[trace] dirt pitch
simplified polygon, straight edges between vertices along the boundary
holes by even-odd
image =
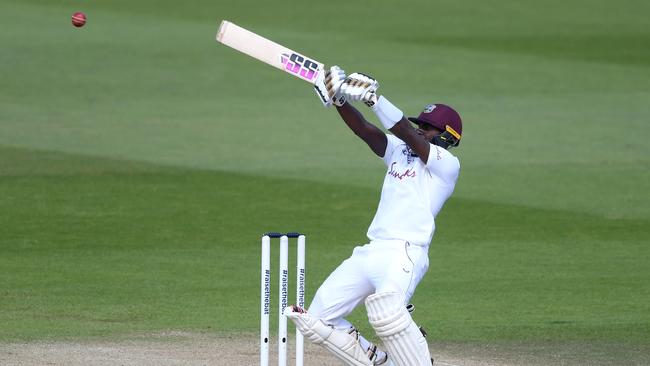
[[[225,336],[180,332],[165,333],[134,336],[115,341],[51,342],[21,343],[0,344],[0,365],[12,366],[25,365],[98,366],[117,365],[142,366],[181,365],[257,365],[259,361],[257,336]],[[650,365],[649,346],[596,345],[558,343],[554,344],[517,344],[481,345],[462,343],[432,343],[431,347],[436,366],[508,366],[521,365],[525,366],[576,365]],[[306,345],[305,366],[332,366],[340,364],[319,346]],[[272,358],[278,355],[272,346]],[[270,364],[275,365],[275,357]],[[293,359],[288,365],[294,365]]]

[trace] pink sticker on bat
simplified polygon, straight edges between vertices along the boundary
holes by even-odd
[[[296,53],[292,53],[291,55],[283,54],[280,56],[282,65],[283,64],[286,71],[308,81],[312,81],[316,78],[318,71],[318,63],[308,59],[305,57]]]

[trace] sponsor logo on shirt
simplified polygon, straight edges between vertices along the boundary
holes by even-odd
[[[405,178],[413,178],[416,176],[416,172],[412,170],[409,168],[402,172],[395,170],[395,166],[398,162],[393,162],[390,167],[388,174],[393,177],[398,179],[401,180]]]
[[[402,150],[402,154],[406,156],[407,160],[407,164],[411,164],[418,156],[409,146],[407,146]]]

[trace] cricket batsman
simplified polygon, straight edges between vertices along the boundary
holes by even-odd
[[[350,129],[365,142],[376,155],[382,159],[387,168],[377,211],[367,233],[369,243],[355,248],[351,256],[340,264],[318,289],[308,310],[292,305],[284,313],[309,340],[324,347],[347,365],[361,366],[376,365],[417,366],[430,366],[432,361],[426,340],[405,306],[428,269],[428,250],[435,228],[435,217],[454,190],[460,167],[459,160],[449,150],[459,144],[462,131],[461,118],[455,110],[445,104],[430,104],[416,117],[405,118],[403,112],[386,98],[377,94],[379,83],[371,77],[357,72],[347,76],[343,70],[335,65],[326,72],[325,85],[340,116]],[[381,350],[360,335],[353,325],[345,319],[361,302],[365,303],[369,321],[386,350]],[[371,110],[389,133],[385,133],[367,120],[350,102],[363,101]]]

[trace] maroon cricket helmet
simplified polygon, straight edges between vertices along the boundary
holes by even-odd
[[[408,117],[410,121],[419,125],[422,124],[428,124],[442,131],[441,135],[446,135],[453,141],[449,141],[448,146],[456,146],[459,144],[462,134],[462,121],[460,115],[450,106],[443,104],[430,104],[425,107],[418,117]],[[442,136],[444,141],[444,136]]]

